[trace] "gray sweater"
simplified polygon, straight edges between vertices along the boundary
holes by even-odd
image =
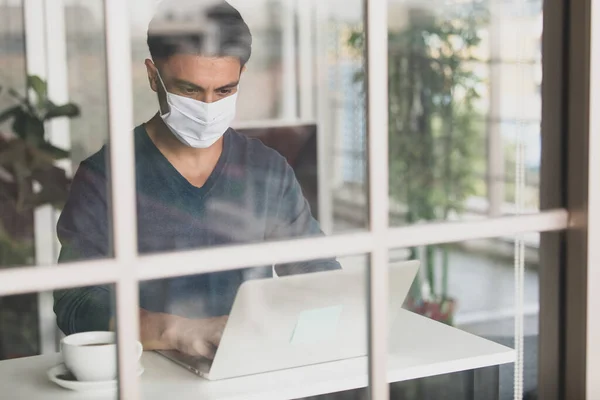
[[[135,141],[138,230],[138,250],[140,254],[176,251],[205,247],[259,242],[289,238],[322,235],[292,170],[283,157],[257,140],[247,138],[231,129],[226,132],[222,154],[212,174],[202,188],[194,187],[172,166],[151,141],[144,127],[140,126],[134,130]],[[59,262],[107,258],[113,255],[108,210],[109,195],[106,163],[108,151],[105,147],[81,164],[74,178],[69,198],[58,223],[57,230],[62,246]],[[165,312],[192,318],[204,318],[229,314],[238,288],[245,280],[272,277],[271,265],[187,277],[140,283],[140,306],[148,311]],[[56,291],[54,307],[60,329],[66,334],[94,330],[106,330],[114,309],[114,297],[112,286],[96,286]],[[334,259],[275,266],[279,276],[340,268]]]

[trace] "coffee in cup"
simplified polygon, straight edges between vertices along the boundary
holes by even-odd
[[[61,352],[66,366],[78,381],[108,381],[117,379],[117,355],[116,334],[113,332],[87,332],[70,335],[62,339],[61,344]],[[141,343],[134,342],[138,349],[138,358],[141,357],[143,350]]]

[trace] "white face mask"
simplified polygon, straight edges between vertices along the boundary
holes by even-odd
[[[168,92],[158,72],[157,73],[160,81],[166,93],[166,99],[169,106],[169,111],[163,115],[161,111],[161,117],[165,123],[176,137],[185,145],[195,148],[208,148],[218,141],[228,129],[235,116],[236,111],[237,93],[215,102],[211,103],[207,103],[186,97],[173,94]]]

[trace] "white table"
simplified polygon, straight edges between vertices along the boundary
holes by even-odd
[[[157,354],[146,352],[141,360],[146,370],[141,379],[143,398],[149,400],[185,399],[220,400],[272,400],[293,399],[366,387],[368,383],[367,364],[366,357],[298,368],[227,380],[211,382],[198,377]],[[406,311],[401,321],[406,328],[390,340],[389,372],[388,380],[394,382],[495,366],[516,361],[514,350]],[[46,371],[60,362],[60,354],[48,355],[0,362],[0,398],[14,400],[115,399],[116,393],[85,394],[67,391],[47,380]]]

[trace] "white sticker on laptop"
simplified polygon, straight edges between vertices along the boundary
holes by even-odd
[[[298,320],[291,338],[291,344],[296,345],[308,345],[330,340],[336,338],[337,329],[343,309],[342,305],[329,307],[307,310],[300,313]]]

